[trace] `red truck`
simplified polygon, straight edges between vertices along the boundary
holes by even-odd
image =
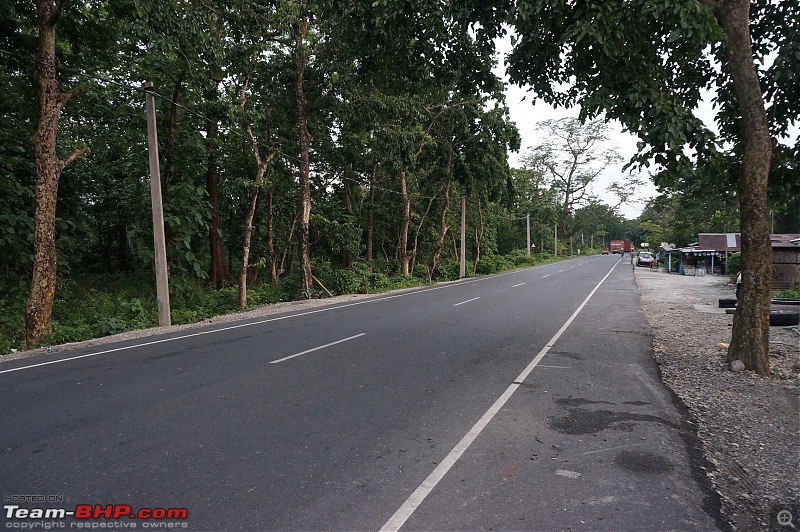
[[[610,240],[610,247],[611,253],[615,254],[626,253],[633,253],[635,248],[633,242],[629,240]]]

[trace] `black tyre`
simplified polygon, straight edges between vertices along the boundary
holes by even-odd
[[[791,326],[800,324],[800,312],[796,311],[774,310],[770,312],[770,326]]]
[[[720,298],[719,301],[719,308],[735,308],[737,304],[737,299],[735,298]]]

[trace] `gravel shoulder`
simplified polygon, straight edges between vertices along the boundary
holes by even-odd
[[[713,275],[690,277],[636,268],[635,275],[643,309],[652,330],[654,355],[664,382],[686,406],[697,431],[706,458],[715,468],[705,471],[713,487],[720,495],[723,517],[734,530],[790,530],[797,526],[800,518],[800,329],[796,327],[770,327],[770,358],[772,378],[763,378],[750,371],[732,372],[726,363],[727,349],[719,344],[730,343],[733,317],[718,306],[718,299],[735,297],[735,288],[726,284],[727,278]],[[776,514],[783,509],[793,510],[794,526],[782,527],[777,524]]]

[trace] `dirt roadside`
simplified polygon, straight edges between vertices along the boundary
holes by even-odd
[[[728,278],[712,275],[692,277],[634,268],[643,310],[652,329],[654,357],[659,365],[663,381],[687,407],[707,459],[715,467],[705,472],[720,496],[723,515],[734,530],[794,530],[800,519],[800,329],[796,327],[771,327],[770,360],[773,377],[763,378],[750,371],[732,372],[725,361],[727,354],[724,344],[730,343],[733,316],[719,308],[719,299],[735,297],[735,287],[728,285]],[[792,513],[793,526],[780,526],[778,514],[786,510]]]

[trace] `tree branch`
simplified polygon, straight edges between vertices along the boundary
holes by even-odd
[[[88,147],[83,147],[75,150],[66,158],[61,161],[62,168],[66,167],[84,154],[89,151]]]

